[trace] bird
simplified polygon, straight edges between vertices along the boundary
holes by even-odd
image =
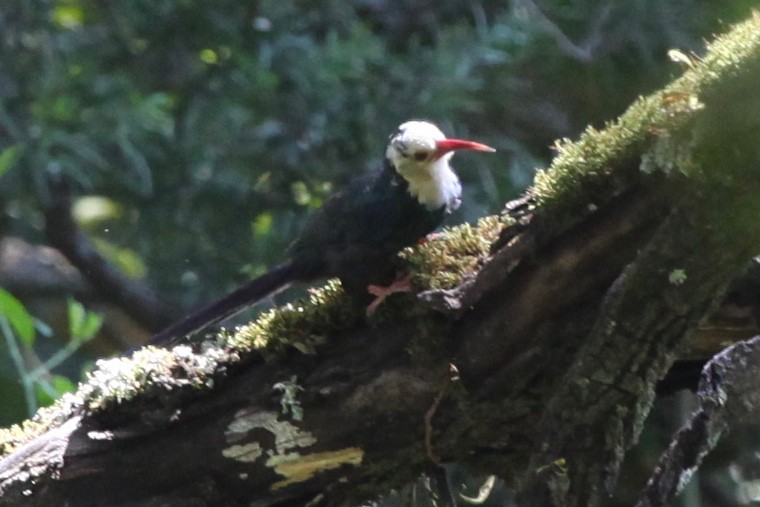
[[[398,251],[414,244],[440,226],[445,217],[461,205],[462,185],[449,163],[455,152],[461,150],[495,152],[494,148],[478,142],[449,138],[433,123],[421,120],[411,120],[403,123],[390,135],[382,164],[349,182],[346,188],[332,196],[308,218],[300,234],[286,250],[287,260],[220,299],[200,308],[154,335],[149,343],[162,344],[193,334],[210,325],[221,321],[296,282],[308,282],[323,278],[339,278],[346,292],[360,298],[383,292],[378,289],[398,275]]]

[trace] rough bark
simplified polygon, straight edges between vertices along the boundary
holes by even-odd
[[[660,506],[671,500],[683,487],[704,458],[715,446],[724,432],[729,431],[732,426],[757,422],[760,409],[760,397],[758,389],[760,385],[760,337],[756,337],[730,347],[710,360],[704,368],[697,393],[699,405],[686,425],[676,433],[671,444],[662,457],[636,505],[640,507]]]

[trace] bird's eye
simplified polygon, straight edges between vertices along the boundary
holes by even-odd
[[[423,161],[427,159],[428,155],[429,154],[423,151],[419,151],[421,152],[416,152],[413,156],[416,161]]]

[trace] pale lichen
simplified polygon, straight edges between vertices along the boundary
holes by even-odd
[[[280,400],[281,412],[284,416],[290,415],[295,421],[299,421],[303,420],[303,408],[300,401],[297,397],[299,392],[305,390],[297,382],[297,376],[294,375],[288,380],[277,383],[273,385],[273,390],[278,391],[282,393]]]
[[[364,450],[355,446],[343,449],[307,454],[296,459],[282,460],[275,465],[274,471],[285,478],[271,485],[270,490],[275,491],[289,485],[305,481],[319,473],[348,465],[357,466],[362,464],[364,457]]]
[[[60,424],[74,415],[94,415],[128,403],[138,398],[142,401],[152,398],[157,405],[160,393],[174,391],[175,404],[181,399],[180,392],[195,391],[212,388],[221,366],[231,360],[230,354],[223,350],[209,347],[200,352],[195,352],[188,346],[178,346],[171,349],[164,349],[148,346],[129,356],[98,360],[94,369],[87,373],[85,381],[80,383],[76,392],[65,394],[51,406],[40,409],[32,418],[22,423],[0,431],[0,454],[6,454],[34,437]]]
[[[246,463],[264,460],[264,465],[272,469],[284,479],[271,486],[273,490],[291,483],[306,480],[318,472],[347,464],[360,465],[363,455],[363,450],[356,448],[343,449],[336,451],[310,453],[308,449],[317,443],[316,437],[311,433],[288,421],[279,420],[279,414],[265,410],[243,409],[237,413],[225,432],[225,438],[230,445],[222,449],[222,455],[226,458]]]

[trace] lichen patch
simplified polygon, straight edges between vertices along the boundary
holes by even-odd
[[[275,467],[275,471],[286,478],[273,484],[269,490],[275,491],[291,484],[302,482],[307,480],[319,473],[346,465],[355,466],[361,465],[364,455],[364,451],[356,446],[334,451],[328,451],[300,456],[296,459],[279,462]]]

